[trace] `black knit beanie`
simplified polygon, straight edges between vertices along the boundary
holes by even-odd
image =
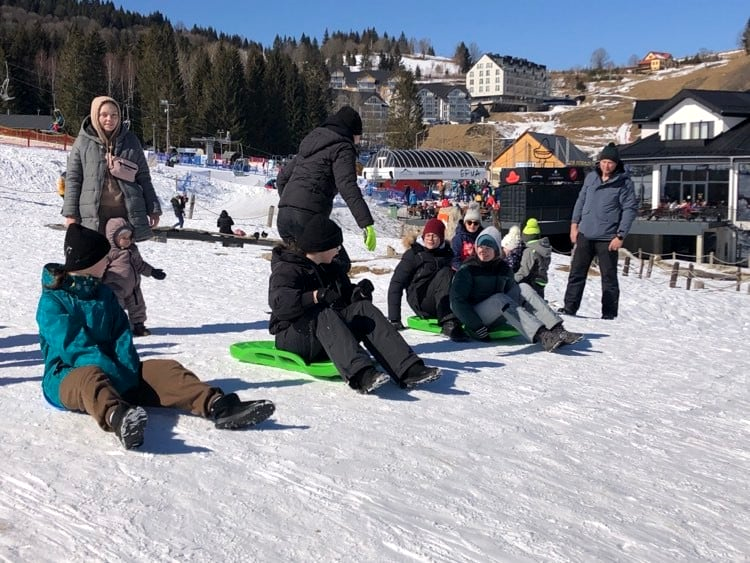
[[[306,225],[300,237],[297,238],[297,246],[306,253],[321,252],[336,248],[342,244],[343,240],[342,231],[338,225],[328,218],[322,215],[315,215]]]
[[[351,106],[344,106],[335,114],[327,118],[323,126],[333,129],[345,136],[352,138],[356,135],[361,135],[363,131],[362,121],[360,115]]]
[[[617,148],[614,143],[610,143],[600,152],[599,160],[603,160],[605,159],[610,160],[616,163],[620,163],[620,157],[619,152]]]
[[[84,227],[76,223],[68,225],[64,244],[65,262],[63,269],[68,272],[83,270],[92,266],[98,262],[108,254],[111,247],[106,237],[98,232]]]

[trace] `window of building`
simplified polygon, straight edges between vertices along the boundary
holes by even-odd
[[[713,138],[714,126],[714,122],[694,122],[690,124],[690,139],[708,139]]]
[[[666,140],[678,140],[683,139],[683,123],[675,123],[666,125]]]

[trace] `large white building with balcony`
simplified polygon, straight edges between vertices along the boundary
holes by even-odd
[[[520,105],[534,104],[539,103],[550,95],[551,86],[546,66],[531,62],[525,59],[488,53],[483,55],[472,67],[466,75],[466,88],[470,95],[473,103]]]

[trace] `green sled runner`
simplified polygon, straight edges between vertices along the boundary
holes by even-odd
[[[241,362],[273,367],[285,370],[303,373],[320,378],[331,378],[338,377],[339,373],[337,369],[331,361],[317,362],[308,364],[298,355],[288,351],[276,349],[274,341],[250,341],[246,342],[238,342],[230,345],[230,355]]]
[[[433,333],[441,333],[441,328],[438,323],[437,319],[426,319],[415,316],[411,316],[407,318],[407,326],[413,329]],[[517,330],[509,326],[503,326],[490,330],[489,337],[491,340],[495,340],[511,338],[519,335]]]

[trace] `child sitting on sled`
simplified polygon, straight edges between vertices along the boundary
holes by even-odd
[[[176,361],[167,359],[152,359],[141,361],[134,346],[128,319],[112,291],[101,282],[111,245],[103,235],[75,223],[68,226],[65,238],[65,264],[50,263],[43,268],[42,291],[36,315],[44,364],[42,387],[45,398],[56,407],[89,413],[104,431],[113,431],[127,450],[143,444],[147,415],[143,407],[179,408],[213,420],[217,428],[228,429],[250,426],[266,419],[274,412],[274,403],[265,400],[241,401],[235,393],[226,394],[220,389],[200,381],[196,375]]]
[[[354,286],[341,268],[334,260],[341,247],[343,240],[341,229],[332,221],[323,215],[316,215],[308,223],[293,245],[278,245],[272,252],[272,271],[269,284],[269,302],[272,312],[268,331],[275,336],[276,348],[295,353],[308,363],[329,358],[350,387],[363,394],[368,393],[387,382],[390,376],[402,387],[407,388],[439,378],[439,370],[425,365],[381,312],[372,303],[373,284],[367,279]],[[381,372],[375,364],[375,359],[387,373]]]

